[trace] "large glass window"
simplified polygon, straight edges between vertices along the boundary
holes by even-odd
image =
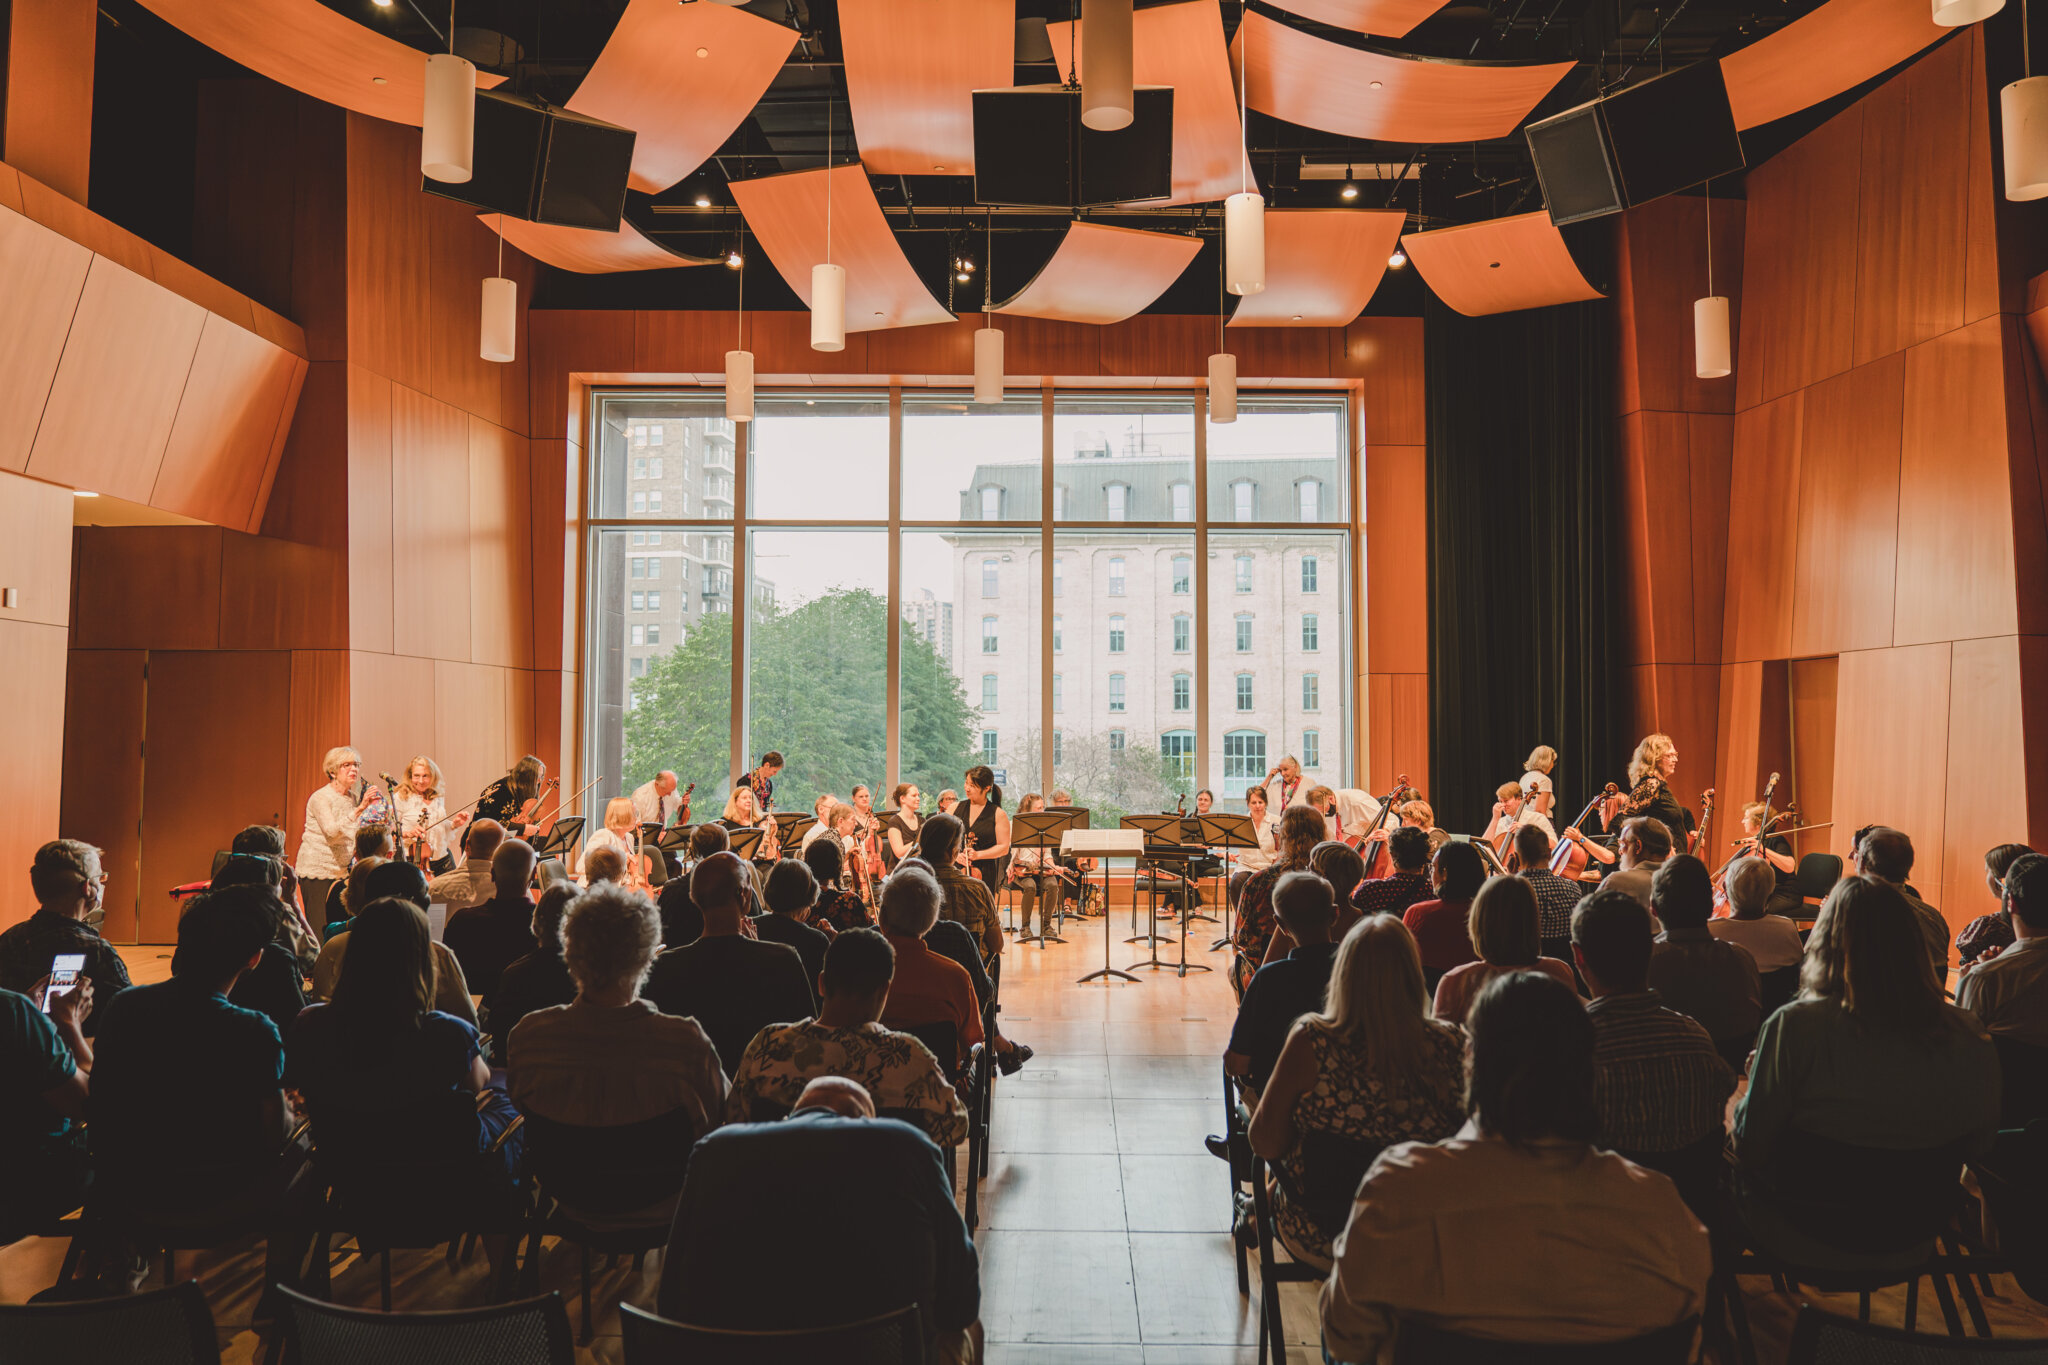
[[[886,520],[888,505],[889,410],[886,394],[845,396],[824,393],[795,397],[761,396],[749,432],[749,517],[758,520]]]
[[[999,405],[973,405],[966,395],[928,395],[906,391],[902,403],[902,506],[904,519],[915,522],[994,521],[1039,522],[1042,504],[1042,400],[1035,394],[1010,399]],[[873,488],[884,498],[884,509],[873,515],[886,516],[886,465],[875,478]],[[926,794],[926,810],[931,811],[937,788]],[[959,787],[958,774],[944,785]]]
[[[1265,396],[1240,399],[1237,422],[1208,428],[1207,445],[1210,519],[1214,522],[1277,522],[1330,523],[1344,520],[1343,478],[1346,472],[1346,416],[1342,406],[1318,397]]]
[[[1225,734],[1223,743],[1224,765],[1220,794],[1224,799],[1242,799],[1245,791],[1260,781],[1269,769],[1266,756],[1266,738],[1263,733],[1252,730],[1235,730]]]

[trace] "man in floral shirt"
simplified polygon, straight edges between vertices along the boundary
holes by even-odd
[[[886,938],[874,929],[858,928],[841,932],[827,950],[822,978],[823,1002],[818,1018],[763,1028],[747,1046],[734,1073],[727,1108],[727,1122],[744,1123],[777,1117],[793,1108],[809,1081],[824,1074],[849,1078],[867,1088],[879,1113],[912,1121],[942,1149],[956,1146],[967,1139],[967,1112],[937,1060],[915,1037],[887,1030],[879,1023],[894,972],[894,953]]]

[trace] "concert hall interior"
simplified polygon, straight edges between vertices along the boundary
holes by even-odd
[[[2048,1362],[2048,31],[2023,0],[129,0],[0,0],[0,747],[14,776],[0,798],[0,1362],[414,1359],[592,1362],[1394,1363],[1960,1361],[1997,1348]]]

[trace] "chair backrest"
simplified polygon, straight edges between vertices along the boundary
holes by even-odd
[[[558,1293],[484,1308],[452,1311],[387,1313],[343,1307],[315,1300],[278,1284],[284,1305],[284,1326],[298,1365],[521,1365],[574,1365],[574,1346],[568,1319]]]
[[[1782,1138],[1782,1154],[1765,1183],[1770,1201],[1795,1227],[1831,1247],[1855,1252],[1898,1252],[1931,1240],[1943,1230],[1961,1199],[1960,1176],[1965,1157],[1961,1142],[1942,1148],[1902,1151],[1864,1147],[1828,1139],[1794,1128]]]
[[[1518,1343],[1470,1337],[1410,1319],[1402,1319],[1396,1337],[1394,1365],[1681,1365],[1690,1360],[1700,1321],[1696,1316],[1657,1331],[1624,1340],[1602,1343]]]
[[[781,1331],[714,1329],[677,1322],[621,1303],[625,1365],[662,1365],[683,1360],[693,1365],[808,1365],[825,1361],[835,1365],[924,1365],[924,1335],[919,1308],[914,1304],[853,1323],[823,1328]]]
[[[1975,1340],[1957,1337],[1930,1337],[1828,1314],[1809,1306],[1801,1306],[1787,1356],[1787,1365],[1965,1365],[1992,1359],[2012,1365],[2048,1365],[2048,1339]]]
[[[210,1310],[196,1280],[166,1288],[117,1298],[35,1304],[0,1305],[0,1365],[49,1365],[53,1362],[119,1361],[126,1365],[190,1365],[219,1361],[220,1355]]]
[[[897,1031],[915,1037],[929,1049],[945,1074],[950,1078],[957,1072],[960,1058],[959,1035],[956,1025],[947,1021],[936,1021],[903,1026],[889,1025]]]
[[[1992,1038],[1998,1054],[2002,1077],[2001,1128],[2023,1128],[2038,1119],[2048,1118],[2048,1048],[2023,1042],[2008,1035],[1993,1033]]]
[[[1387,1144],[1346,1137],[1324,1130],[1308,1129],[1302,1132],[1299,1139],[1300,1167],[1305,1188],[1290,1191],[1326,1238],[1333,1240],[1345,1229],[1360,1185],[1368,1169]]]
[[[1824,899],[1842,877],[1844,864],[1840,855],[1823,852],[1809,852],[1800,859],[1797,872],[1797,888],[1802,898]]]
[[[695,1115],[685,1106],[637,1123],[611,1126],[591,1126],[558,1122],[528,1113],[525,1125],[528,1170],[539,1179],[544,1190],[576,1214],[587,1216],[616,1216],[667,1199],[681,1190],[690,1154],[699,1134]]]
[[[1788,1003],[1797,992],[1800,973],[1800,964],[1795,963],[1760,974],[1762,1015],[1766,1019],[1779,1008]]]

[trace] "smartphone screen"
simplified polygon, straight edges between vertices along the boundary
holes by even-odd
[[[85,963],[84,954],[60,954],[53,957],[50,985],[45,995],[42,1007],[45,1014],[49,1011],[51,999],[58,995],[68,993],[76,988]]]

